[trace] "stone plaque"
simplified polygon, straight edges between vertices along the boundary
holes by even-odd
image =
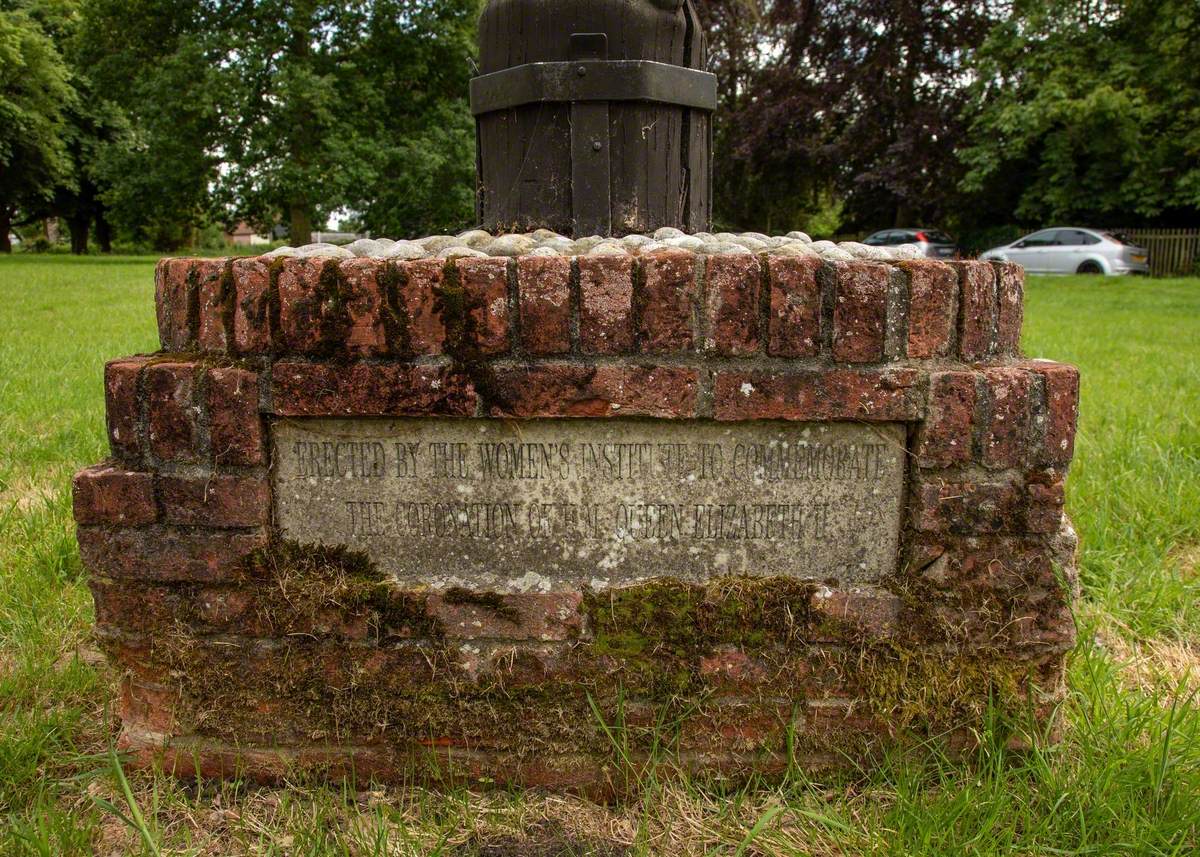
[[[548,591],[577,588],[582,582],[601,589],[659,576],[696,580],[726,573],[846,582],[873,581],[896,569],[905,467],[905,428],[899,424],[751,422],[735,424],[625,420],[540,420],[514,421],[423,419],[284,419],[273,424],[276,523],[284,537],[304,543],[342,544],[365,553],[405,584],[501,591]]]

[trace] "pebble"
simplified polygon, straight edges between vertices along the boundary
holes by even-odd
[[[855,242],[812,241],[809,235],[800,231],[773,236],[758,232],[736,233],[729,232],[688,234],[677,228],[665,227],[655,231],[653,236],[636,234],[619,237],[588,236],[574,240],[548,229],[539,229],[531,233],[496,235],[481,229],[468,230],[456,235],[433,235],[410,240],[394,240],[386,238],[363,238],[345,246],[322,243],[296,247],[284,246],[266,253],[263,258],[329,258],[333,259],[374,258],[396,260],[508,257],[529,255],[542,257],[643,255],[668,250],[683,250],[704,255],[744,255],[765,254],[778,257],[817,257],[829,261],[898,261],[924,258],[920,248],[915,245],[877,247]]]
[[[492,256],[505,256],[510,257],[524,255],[536,248],[537,240],[531,236],[516,234],[512,235],[504,235],[496,238],[486,246],[486,254]]]
[[[624,256],[629,255],[628,250],[620,244],[612,241],[607,241],[596,245],[588,251],[587,255],[596,256]]]
[[[415,242],[414,241],[396,241],[381,254],[381,258],[385,259],[407,261],[425,258],[427,254],[425,248]]]

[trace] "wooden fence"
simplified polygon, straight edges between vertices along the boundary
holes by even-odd
[[[1196,274],[1200,266],[1200,229],[1135,229],[1117,229],[1148,250],[1149,261],[1152,276],[1179,276]]]

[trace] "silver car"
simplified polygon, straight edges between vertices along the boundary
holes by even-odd
[[[1125,274],[1149,274],[1148,252],[1120,234],[1083,228],[1055,228],[1036,232],[1008,245],[989,250],[981,255],[982,260],[1016,262],[1032,273],[1087,274],[1120,275]]]
[[[943,259],[958,257],[959,249],[953,238],[941,231],[932,229],[904,229],[898,228],[879,231],[866,238],[863,243],[872,246],[896,246],[910,244],[918,245],[926,257]]]

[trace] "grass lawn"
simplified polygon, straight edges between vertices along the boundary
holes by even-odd
[[[988,726],[979,752],[963,763],[934,752],[919,757],[897,755],[876,771],[720,793],[697,785],[648,781],[638,798],[612,808],[535,793],[449,793],[360,787],[261,789],[232,784],[184,784],[147,774],[124,779],[107,754],[113,735],[114,677],[89,646],[91,604],[75,546],[70,513],[70,474],[106,456],[101,375],[105,359],[155,349],[151,259],[0,258],[0,855],[165,854],[195,855],[598,854],[1192,855],[1200,852],[1200,366],[1200,280],[1037,279],[1029,285],[1026,354],[1076,363],[1083,369],[1082,423],[1068,506],[1083,540],[1081,641],[1072,661],[1064,740],[1053,748],[1017,755],[1004,751],[1004,723]]]

